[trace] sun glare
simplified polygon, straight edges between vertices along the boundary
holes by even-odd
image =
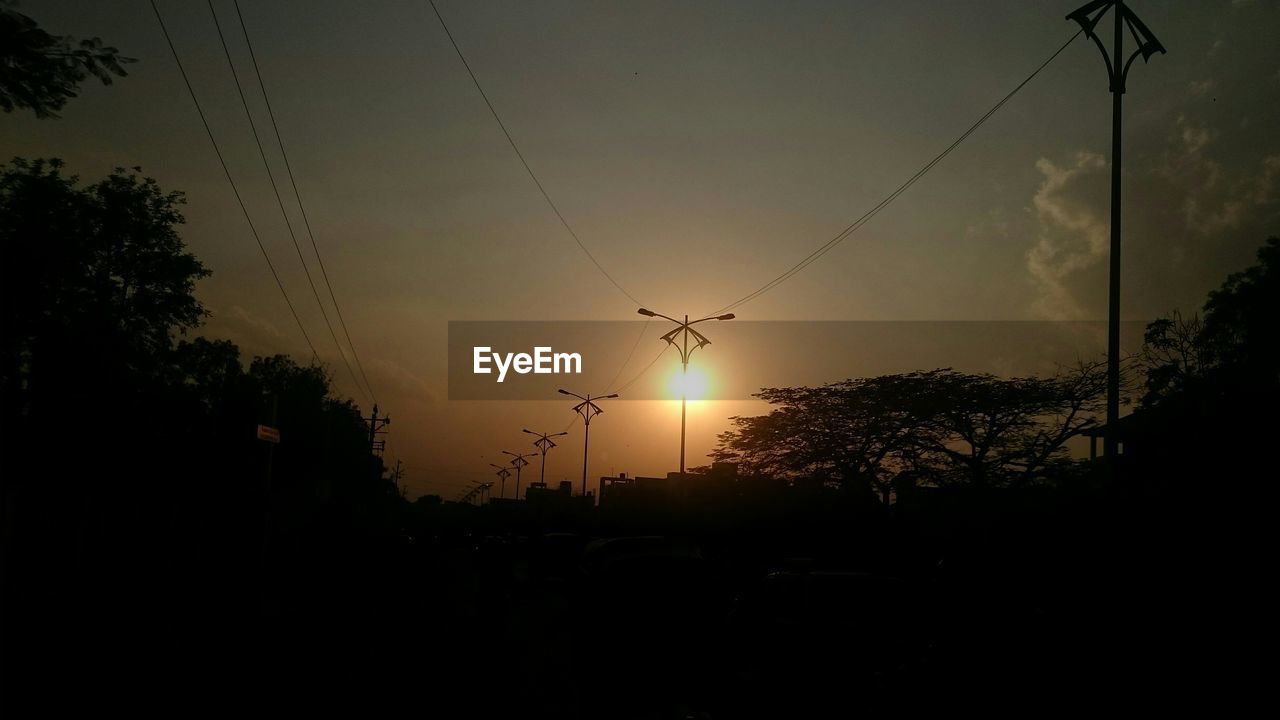
[[[679,366],[668,379],[667,387],[672,398],[679,400],[682,396],[691,401],[707,399],[709,387],[709,383],[707,375],[695,366],[691,365],[685,374]]]

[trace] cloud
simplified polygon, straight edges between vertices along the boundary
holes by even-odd
[[[1269,204],[1276,199],[1277,182],[1280,177],[1280,154],[1261,158],[1260,166],[1242,168],[1237,172],[1229,174],[1210,152],[1214,137],[1207,128],[1195,126],[1180,114],[1175,120],[1175,131],[1156,174],[1171,183],[1172,189],[1182,197],[1181,207],[1187,230],[1207,236],[1241,228],[1257,207]]]
[[[396,398],[399,403],[409,401],[429,406],[439,404],[439,394],[423,379],[406,368],[392,361],[369,357],[364,364],[370,375],[370,382],[379,395]]]
[[[225,309],[215,307],[211,308],[211,315],[201,330],[202,336],[229,340],[236,344],[245,358],[283,353],[300,354],[295,351],[301,339],[296,341],[285,335],[275,324],[239,305],[233,305]],[[309,350],[302,355],[310,356]]]
[[[1188,86],[1189,92],[1194,96],[1206,96],[1212,89],[1214,85],[1213,81],[1210,79],[1199,81],[1191,81]]]
[[[1050,319],[1079,319],[1084,315],[1067,282],[1076,274],[1099,263],[1107,255],[1109,222],[1093,198],[1098,186],[1107,187],[1106,161],[1100,154],[1082,152],[1068,165],[1060,167],[1047,158],[1040,158],[1035,165],[1044,177],[1033,198],[1033,212],[1040,228],[1036,243],[1026,254],[1026,266],[1037,289],[1037,295],[1032,305],[1033,313]]]

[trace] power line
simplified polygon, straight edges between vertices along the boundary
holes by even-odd
[[[480,83],[435,4],[434,0],[428,0],[441,26],[444,30],[456,53],[488,108],[519,160],[545,200],[560,222],[587,257],[612,285],[638,307],[644,305],[627,291],[609,274],[581,240],[548,193],[526,160]]]
[[[212,1],[206,0],[214,22],[215,27],[244,110],[276,200],[307,280],[327,328],[343,362],[356,384],[357,389],[366,392],[360,386],[360,382],[347,359],[330,321],[298,242],[262,144],[251,112],[231,56]]]
[[[241,11],[238,0],[234,0],[234,5],[259,85],[262,91],[265,105],[275,134],[306,232],[314,251],[322,276],[353,357],[370,398],[376,403],[377,399],[350,335],[330,280],[310,224],[282,138],[259,67],[253,47]]]
[[[812,252],[798,263],[780,275],[754,291],[712,313],[713,315],[729,311],[758,297],[791,278],[828,252],[874,217],[939,163],[980,127],[1072,43],[1084,31],[1078,31],[1037,68],[947,147],[890,194],[837,235]]]
[[[637,381],[651,368],[652,368],[665,353],[669,349],[674,346],[665,343],[662,348],[646,366],[638,373],[625,383],[612,392],[619,393],[627,388]]]
[[[170,50],[216,155],[260,251],[298,327],[313,355],[313,360],[319,361],[319,356],[300,319],[253,223],[240,193],[196,95],[175,46],[165,25],[155,0],[149,0]]]
[[[626,367],[630,362],[636,350],[643,339],[645,331],[653,318],[649,316],[643,324],[635,342],[630,351],[614,376],[606,386],[606,388],[614,385],[617,381]]]

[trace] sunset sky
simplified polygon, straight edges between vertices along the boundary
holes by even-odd
[[[645,306],[672,315],[710,313],[765,284],[855,220],[950,143],[1078,30],[1063,17],[1083,2],[506,2],[437,0],[437,5],[498,112],[551,197],[603,267]],[[427,2],[242,2],[245,18],[306,208],[350,332],[382,407],[392,416],[390,455],[406,463],[409,493],[453,496],[470,481],[490,478],[503,450],[533,451],[521,427],[557,433],[572,419],[567,401],[448,401],[445,343],[449,320],[640,320],[633,304],[592,265],[543,200],[477,92]],[[800,275],[735,311],[740,320],[923,321],[1105,319],[1111,104],[1102,58],[1082,36],[946,160],[874,220]],[[1280,2],[1263,0],[1137,1],[1130,3],[1169,51],[1133,68],[1125,98],[1124,318],[1142,322],[1176,308],[1192,311],[1280,225]],[[18,6],[51,33],[100,38],[139,61],[110,88],[89,82],[55,121],[16,112],[2,127],[0,157],[60,157],[87,182],[131,165],[187,196],[185,242],[214,273],[198,289],[212,316],[202,333],[235,341],[247,356],[288,352],[305,363],[309,355],[241,215],[147,1],[84,3],[27,0]],[[364,402],[338,357],[287,235],[205,3],[162,0],[159,7],[265,244],[339,391]],[[616,402],[592,425],[591,474],[658,475],[677,468],[679,403]],[[279,181],[285,176],[232,5],[214,1]],[[729,415],[762,411],[758,403],[728,402],[691,405],[688,464],[702,464]],[[581,427],[576,424],[547,462],[548,482],[581,476]],[[619,377],[630,378],[654,357],[667,326],[654,322]],[[871,345],[824,379],[834,381],[895,351]],[[751,383],[750,351],[735,350],[720,370]],[[729,348],[714,344],[694,356],[712,378]],[[669,353],[640,382],[664,382],[680,366]]]

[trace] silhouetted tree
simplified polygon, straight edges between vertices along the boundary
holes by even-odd
[[[1106,383],[1103,365],[1085,362],[1052,378],[999,378],[991,375],[962,373],[947,369],[848,380],[819,387],[767,388],[755,396],[780,406],[765,416],[732,418],[735,428],[721,435],[714,459],[738,464],[745,474],[781,477],[794,481],[817,478],[859,491],[874,491],[888,503],[894,478],[902,472],[937,485],[968,484],[979,486],[1021,485],[1043,480],[1066,461],[1066,441],[1095,425]]]
[[[1157,402],[1159,398],[1178,391],[1203,374],[1209,362],[1203,336],[1203,322],[1198,314],[1186,319],[1179,312],[1175,311],[1169,315],[1149,323],[1144,334],[1144,344],[1138,356],[1138,362],[1144,376],[1144,392],[1142,403],[1145,407]]]
[[[51,410],[71,396],[84,401],[116,388],[137,387],[136,377],[161,374],[175,336],[196,327],[207,313],[194,295],[195,283],[210,273],[185,247],[175,228],[182,223],[182,193],[163,191],[154,180],[119,168],[101,182],[80,189],[77,177],[64,175],[60,160],[15,160],[0,169],[0,281],[2,304],[3,345],[0,351],[0,380],[7,419],[14,421]]]
[[[925,419],[932,432],[920,434],[911,468],[920,476],[940,485],[963,483],[982,487],[1024,485],[1047,478],[1053,468],[1066,460],[1066,441],[1097,424],[1105,390],[1105,368],[1101,362],[1083,363],[1052,378],[1000,378],[985,374],[964,374],[951,371],[935,371],[910,375],[909,390],[904,399],[914,413]]]
[[[105,45],[96,37],[78,41],[68,36],[55,36],[40,28],[34,20],[5,4],[0,4],[0,107],[7,113],[17,109],[31,109],[38,118],[57,118],[56,110],[62,109],[69,98],[77,96],[76,89],[90,74],[106,85],[111,85],[114,76],[125,77],[127,73],[122,66],[136,60],[120,55],[116,48]]]
[[[1280,335],[1277,331],[1277,310],[1280,306],[1280,237],[1270,237],[1257,252],[1257,263],[1243,271],[1231,274],[1219,289],[1211,292],[1205,305],[1203,335],[1210,359],[1215,369],[1229,374],[1238,381],[1261,384],[1272,390],[1280,383]]]
[[[1192,395],[1208,401],[1209,396],[1242,395],[1280,390],[1280,333],[1276,333],[1277,319],[1276,308],[1280,307],[1280,238],[1272,237],[1257,252],[1257,264],[1229,276],[1220,288],[1211,292],[1203,310],[1203,322],[1197,315],[1187,320],[1176,312],[1148,324],[1141,356],[1146,378],[1145,407],[1153,407],[1166,402],[1188,402]]]
[[[735,428],[720,435],[720,446],[711,454],[716,461],[737,463],[743,474],[785,479],[792,482],[814,479],[861,491],[874,491],[886,497],[893,472],[933,428],[901,402],[902,377],[888,377],[852,379],[819,387],[765,388],[755,396],[780,407],[763,416],[731,418]]]

